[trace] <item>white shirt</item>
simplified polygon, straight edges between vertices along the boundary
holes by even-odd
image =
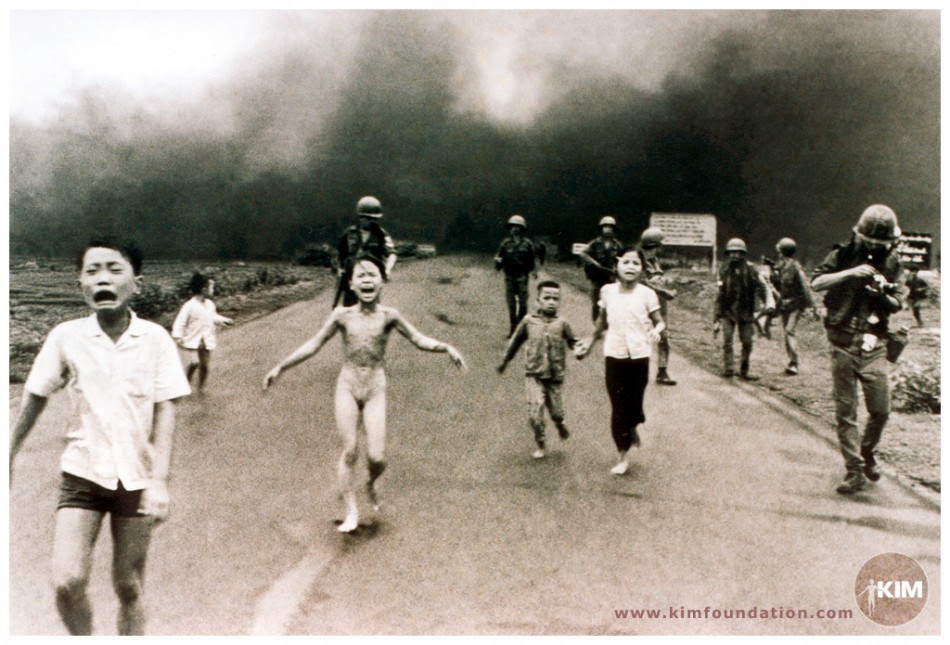
[[[630,292],[621,291],[620,284],[616,282],[602,286],[598,305],[606,309],[608,326],[604,342],[604,355],[608,357],[637,359],[651,356],[652,344],[647,334],[653,326],[649,314],[660,309],[659,300],[654,290],[638,282]]]
[[[133,312],[129,326],[116,343],[100,328],[95,315],[62,323],[50,332],[34,362],[25,385],[25,390],[45,398],[65,386],[75,411],[66,434],[66,447],[61,459],[61,470],[115,491],[120,480],[128,491],[145,488],[150,478],[154,451],[150,441],[155,403],[187,396],[190,391],[174,342],[160,325],[138,318]]]
[[[203,341],[206,349],[211,350],[216,349],[216,334],[215,324],[224,322],[229,319],[217,314],[215,304],[209,299],[200,300],[195,296],[185,303],[173,323],[172,334],[173,338],[181,341],[182,346],[188,349],[198,349]]]

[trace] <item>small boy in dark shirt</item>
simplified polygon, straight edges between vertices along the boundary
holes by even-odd
[[[521,346],[525,344],[525,391],[528,407],[529,421],[538,447],[532,455],[536,460],[545,457],[545,429],[544,410],[546,406],[557,428],[561,439],[566,439],[571,435],[564,423],[564,413],[562,399],[562,389],[566,365],[566,348],[574,348],[577,340],[567,321],[557,315],[560,301],[560,287],[557,282],[546,280],[537,285],[539,307],[537,313],[527,315],[518,324],[508,343],[503,361],[497,368],[498,373],[503,373],[507,365]]]

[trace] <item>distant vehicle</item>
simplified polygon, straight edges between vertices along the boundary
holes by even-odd
[[[429,244],[423,244],[407,241],[400,241],[395,243],[396,254],[401,258],[427,258],[436,256],[436,249],[435,245]]]
[[[337,258],[337,251],[328,244],[325,243],[317,245],[311,245],[307,246],[296,260],[296,264],[304,266],[319,266],[332,268],[336,266]]]

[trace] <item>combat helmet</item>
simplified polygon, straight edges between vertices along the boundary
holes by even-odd
[[[607,226],[616,226],[616,221],[614,217],[610,215],[606,215],[600,219],[598,226],[600,227]]]
[[[784,256],[791,256],[796,250],[797,246],[795,241],[791,238],[787,237],[782,237],[776,245],[776,250]]]
[[[659,227],[652,226],[643,231],[640,240],[640,246],[643,248],[652,248],[661,246],[664,238],[664,233]]]
[[[510,217],[507,222],[507,226],[519,226],[526,229],[526,221],[524,217],[516,214]]]
[[[856,233],[879,242],[888,242],[896,240],[901,234],[897,222],[897,217],[893,210],[885,205],[875,204],[865,209],[853,230]]]
[[[725,251],[726,253],[735,252],[741,252],[747,254],[748,252],[747,247],[745,241],[740,238],[732,238],[727,242]]]
[[[381,218],[383,215],[381,204],[379,200],[372,196],[365,196],[360,198],[356,207],[356,215],[377,219]]]

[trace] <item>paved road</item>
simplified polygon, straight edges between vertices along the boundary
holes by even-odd
[[[438,259],[402,265],[383,295],[423,331],[460,347],[472,368],[463,377],[444,355],[419,352],[399,336],[390,340],[389,468],[380,486],[385,508],[353,537],[337,534],[332,520],[341,516],[334,485],[338,448],[332,421],[332,389],[340,357],[337,339],[262,395],[258,385],[267,368],[313,333],[329,310],[328,293],[225,332],[214,356],[210,395],[181,403],[172,486],[174,515],[155,535],[148,575],[150,632],[156,634],[902,634],[939,633],[939,509],[889,477],[850,501],[833,493],[843,470],[836,449],[781,409],[674,356],[677,388],[648,387],[643,443],[630,474],[619,479],[607,473],[614,460],[601,358],[592,357],[569,365],[565,404],[573,437],[540,463],[529,458],[533,447],[523,410],[520,362],[501,377],[493,371],[503,350],[506,324],[500,277],[478,265]],[[11,499],[11,634],[61,634],[47,579],[63,401],[54,399],[18,459]],[[929,578],[929,604],[918,618],[902,627],[878,627],[857,611],[852,588],[859,568],[876,553],[901,552],[918,560]],[[851,610],[847,619],[704,620],[668,616],[669,608]],[[109,538],[105,532],[98,548],[92,590],[99,633],[114,633],[115,610],[108,579]],[[567,288],[562,313],[584,333],[589,332],[587,296]],[[660,609],[668,617],[649,620],[616,617],[621,609]]]

